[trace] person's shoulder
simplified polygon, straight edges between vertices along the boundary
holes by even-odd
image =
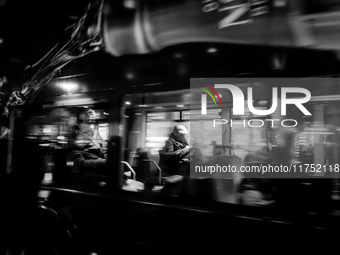
[[[166,141],[166,143],[171,143],[172,144],[176,141],[172,138],[170,136]]]

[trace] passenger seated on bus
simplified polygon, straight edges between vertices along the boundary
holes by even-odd
[[[185,126],[180,124],[174,125],[173,131],[170,136],[165,145],[162,154],[162,158],[166,161],[159,164],[164,165],[165,163],[169,174],[174,175],[178,174],[183,176],[189,174],[188,172],[190,168],[190,163],[191,158],[194,154],[195,148],[190,146],[187,142],[185,135],[189,133]]]
[[[69,159],[73,161],[74,164],[73,169],[77,172],[84,174],[106,175],[105,174],[107,151],[107,144],[100,136],[98,132],[95,128],[94,116],[93,110],[87,109],[79,114],[78,121],[77,125],[70,127],[69,146]]]

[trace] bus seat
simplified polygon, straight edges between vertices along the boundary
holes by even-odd
[[[163,174],[163,176],[168,176],[177,175],[179,171],[180,165],[173,161],[169,156],[165,154],[163,150],[160,150],[158,151],[159,155],[159,165],[162,170]]]
[[[143,183],[138,181],[136,181],[136,173],[132,167],[129,163],[125,161],[121,161],[122,165],[127,167],[129,170],[130,175],[125,174],[128,172],[126,172],[124,173],[126,178],[124,181],[124,185],[122,187],[123,190],[138,192],[144,190],[145,187]]]
[[[157,176],[159,174],[156,166],[152,164],[148,161],[146,161],[151,159],[151,157],[150,152],[144,150],[140,152],[138,160],[139,160],[139,166],[140,166],[144,176],[144,180],[148,178]]]
[[[149,151],[144,151],[140,153],[139,161],[143,168],[144,173],[145,177],[144,183],[145,185],[145,189],[150,190],[154,192],[161,192],[169,194],[173,194],[178,192],[179,188],[179,183],[183,180],[183,176],[175,175],[167,176],[163,176],[163,169],[159,166],[155,160],[151,159]]]
[[[164,172],[163,171],[163,175],[167,175],[169,171],[168,166],[168,159],[166,155],[165,155],[163,150],[160,150],[158,151],[159,155],[159,165]]]
[[[130,177],[131,179],[136,180],[136,173],[132,167],[129,163],[125,161],[121,161],[122,165],[127,167],[127,171],[124,171],[124,173],[126,177]]]
[[[230,145],[214,145],[213,151],[213,155],[228,155],[227,152],[228,149],[229,155],[234,155],[234,151],[232,146]]]

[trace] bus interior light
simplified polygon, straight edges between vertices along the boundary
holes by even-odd
[[[216,53],[218,50],[214,47],[209,47],[207,50],[208,53]]]
[[[79,87],[80,86],[76,83],[74,82],[61,82],[56,85],[64,91],[64,92],[68,92],[69,93],[77,91],[77,90]]]

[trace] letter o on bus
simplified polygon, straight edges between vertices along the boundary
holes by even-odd
[[[261,127],[265,124],[264,123],[262,120],[258,119],[252,119],[248,121],[248,126],[251,127]],[[251,125],[250,123],[255,121],[258,121],[262,124],[258,126],[255,125]]]

